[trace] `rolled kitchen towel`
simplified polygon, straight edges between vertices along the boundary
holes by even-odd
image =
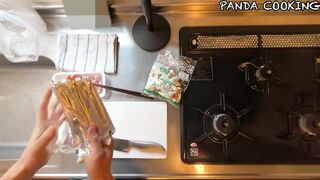
[[[64,32],[59,34],[58,39],[58,55],[56,63],[56,68],[61,71],[85,72],[100,71],[107,73],[116,73],[117,69],[118,55],[118,38],[116,34],[102,33],[85,33],[87,34],[69,33]]]

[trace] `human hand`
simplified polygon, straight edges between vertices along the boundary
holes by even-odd
[[[108,139],[107,144],[104,144],[100,138],[98,133],[98,129],[95,125],[92,125],[88,128],[87,135],[91,148],[91,151],[86,160],[86,167],[89,178],[89,179],[96,180],[108,180],[112,179],[111,168],[111,162],[113,154],[113,142],[112,138]]]
[[[53,143],[57,133],[57,129],[64,119],[63,110],[58,102],[53,103],[53,107],[49,107],[50,99],[53,92],[48,88],[44,96],[37,115],[36,123],[34,128],[30,139],[26,148],[22,154],[20,158],[8,171],[2,178],[5,179],[31,179],[38,169],[39,169],[46,164],[51,156],[53,148]]]
[[[38,111],[35,127],[34,128],[29,142],[27,147],[24,152],[21,158],[20,158],[22,162],[29,165],[27,166],[33,167],[35,171],[36,171],[46,164],[51,156],[53,148],[53,143],[57,133],[57,129],[63,121],[65,117],[63,113],[63,110],[60,104],[56,100],[51,107],[49,106],[52,93],[51,89],[48,89],[43,97],[42,102]]]

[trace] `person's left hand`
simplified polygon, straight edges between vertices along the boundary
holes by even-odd
[[[51,156],[53,148],[53,144],[56,137],[57,132],[57,128],[60,126],[64,119],[63,111],[61,105],[57,102],[53,103],[53,107],[49,107],[50,99],[53,92],[48,88],[44,96],[38,112],[35,126],[28,144],[26,148],[22,154],[20,158],[8,171],[5,175],[7,175],[8,179],[32,179],[33,175],[44,165],[46,164]]]

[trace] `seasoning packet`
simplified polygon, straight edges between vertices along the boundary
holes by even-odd
[[[145,89],[144,87],[144,92],[150,95],[152,95],[168,102],[175,106],[178,106],[180,102],[183,93],[187,88],[196,65],[196,61],[190,58],[182,56],[174,57],[170,50],[164,50],[159,52],[150,72],[148,80]]]
[[[73,149],[78,155],[78,162],[82,162],[85,157],[90,153],[91,148],[86,135],[87,134],[87,130],[91,124],[96,124],[98,128],[100,138],[105,144],[115,131],[114,127],[108,114],[96,89],[89,78],[85,76],[78,76],[75,78],[70,78],[60,81],[52,83],[52,89],[63,109],[66,116],[66,124],[59,128],[58,137],[56,144],[57,146],[55,152],[67,152]]]

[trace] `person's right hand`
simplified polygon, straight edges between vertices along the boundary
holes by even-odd
[[[87,134],[91,148],[91,151],[86,160],[86,167],[89,178],[89,179],[96,180],[110,180],[112,179],[111,168],[111,164],[113,153],[113,140],[110,138],[107,142],[107,144],[103,144],[103,142],[100,138],[98,133],[98,129],[95,125],[91,125],[88,129]]]

